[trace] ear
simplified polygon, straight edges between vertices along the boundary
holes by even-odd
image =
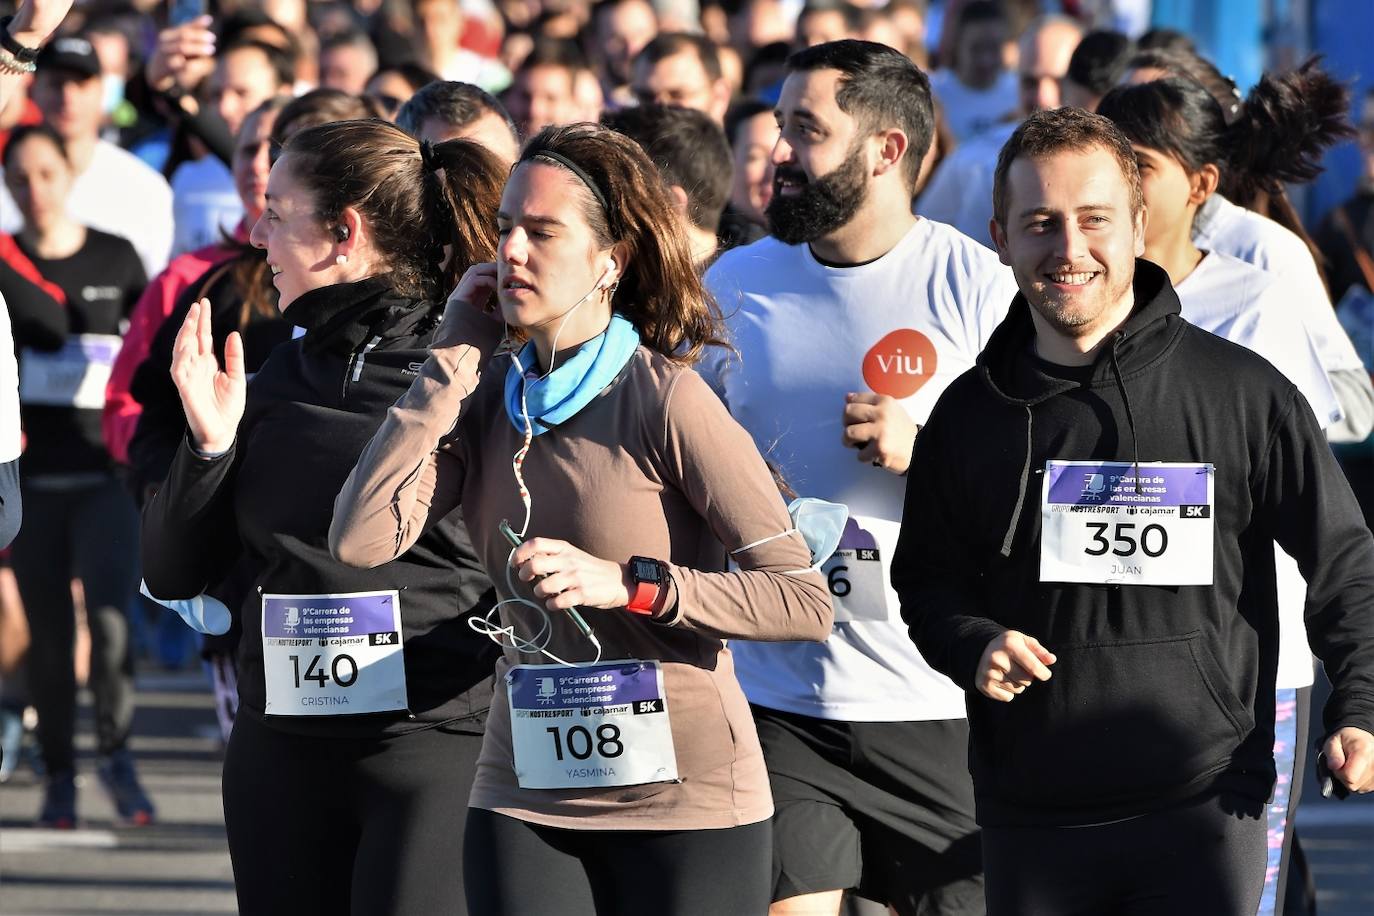
[[[616,267],[608,272],[603,282],[603,288],[609,287],[619,282],[625,276],[629,260],[629,247],[625,242],[615,243],[609,253],[608,258],[614,261]]]
[[[995,218],[989,220],[989,231],[1001,263],[1006,266],[1012,266],[1005,232]]]
[[[1220,175],[1218,167],[1214,164],[1209,163],[1202,166],[1199,171],[1190,175],[1190,189],[1188,203],[1199,207],[1216,192],[1219,185]]]
[[[909,139],[903,131],[895,129],[890,129],[877,134],[880,145],[878,149],[878,159],[874,167],[874,175],[881,175],[900,168],[903,157],[908,153],[910,148]]]
[[[684,188],[678,185],[671,185],[669,189],[670,194],[673,199],[676,210],[681,217],[686,218],[688,211],[689,201],[687,193]]]
[[[1145,231],[1148,221],[1148,208],[1143,204],[1133,220],[1134,236],[1134,251],[1135,257],[1139,258],[1143,256],[1145,251]]]

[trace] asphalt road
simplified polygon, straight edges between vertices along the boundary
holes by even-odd
[[[40,831],[29,826],[38,809],[41,793],[33,774],[23,767],[0,791],[0,912],[3,916],[125,914],[214,914],[235,912],[232,878],[225,842],[219,786],[220,753],[211,701],[199,673],[142,676],[133,744],[147,788],[158,806],[158,824],[145,828],[120,828],[113,823],[113,811],[94,778],[88,714],[83,720],[80,808],[83,824],[75,831]],[[1374,795],[1340,802],[1321,799],[1310,776],[1298,817],[1298,829],[1311,864],[1321,916],[1369,916],[1374,913]]]

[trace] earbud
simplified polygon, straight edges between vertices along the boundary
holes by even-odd
[[[606,289],[612,286],[617,281],[612,279],[608,283],[608,274],[617,270],[618,266],[614,258],[608,258],[605,263],[603,273],[601,278],[598,282],[597,289]]]
[[[334,227],[334,234],[337,241],[340,242],[346,241],[350,235],[349,228],[345,225],[341,224]]]

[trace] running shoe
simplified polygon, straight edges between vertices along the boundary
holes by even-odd
[[[67,830],[76,828],[76,791],[75,774],[71,771],[64,771],[51,775],[46,782],[42,807],[38,820],[38,826],[54,829]]]
[[[102,785],[110,797],[120,819],[134,826],[145,826],[152,823],[154,816],[154,806],[144,791],[138,779],[132,755],[127,749],[122,749],[107,756],[97,768],[97,775]]]

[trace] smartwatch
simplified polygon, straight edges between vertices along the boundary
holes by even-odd
[[[660,561],[634,555],[629,562],[629,570],[633,583],[630,602],[626,605],[626,610],[643,615],[651,615],[657,607],[667,578],[664,566]]]

